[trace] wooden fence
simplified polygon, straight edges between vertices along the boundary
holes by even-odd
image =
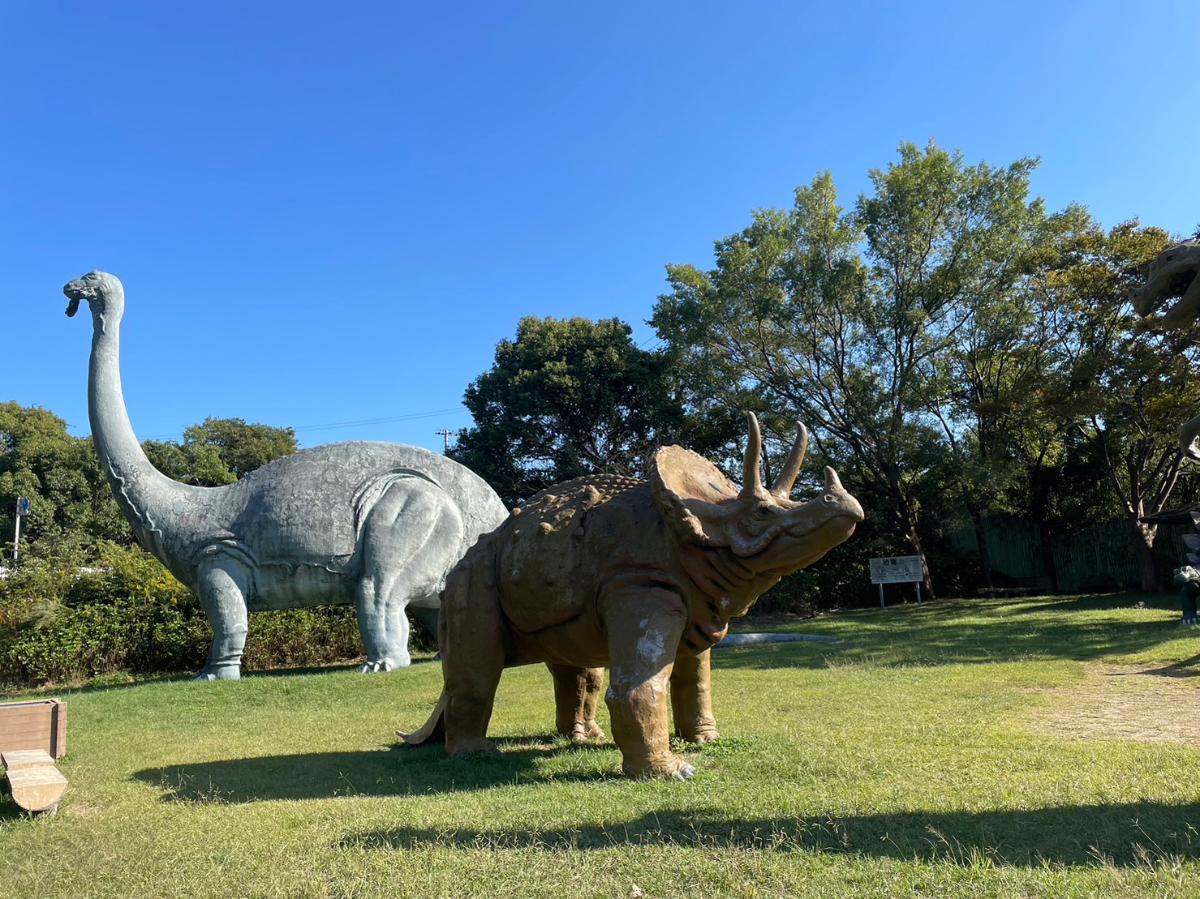
[[[1059,592],[1068,593],[1139,588],[1140,574],[1129,521],[1121,519],[1096,524],[1052,540],[1052,550]],[[1010,515],[993,515],[988,518],[986,530],[992,569],[1000,578],[1029,578],[1048,575],[1044,568],[1041,540],[1036,526],[1030,522]],[[1171,571],[1185,562],[1185,549],[1180,535],[1197,532],[1191,525],[1161,525],[1154,547],[1161,587],[1170,589]],[[949,536],[953,547],[964,554],[979,555],[975,529],[968,524],[951,529]]]

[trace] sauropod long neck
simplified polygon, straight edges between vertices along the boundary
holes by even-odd
[[[89,369],[89,417],[96,450],[119,507],[130,522],[143,545],[162,558],[162,530],[165,520],[170,520],[182,493],[198,490],[175,482],[158,472],[149,462],[135,436],[126,411],[119,367],[119,345],[120,317],[93,313],[94,329]]]

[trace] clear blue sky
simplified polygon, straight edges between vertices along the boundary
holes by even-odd
[[[0,399],[49,407],[85,435],[88,319],[65,319],[61,284],[95,267],[120,275],[128,290],[122,365],[131,418],[140,437],[173,437],[210,414],[296,427],[303,445],[348,439],[380,439],[440,447],[434,430],[469,425],[461,394],[523,315],[622,317],[648,342],[647,320],[669,262],[710,263],[712,240],[744,227],[755,207],[787,206],[793,187],[830,168],[848,204],[867,185],[867,170],[891,163],[900,141],[936,142],[997,165],[1038,154],[1035,188],[1053,208],[1081,201],[1107,226],[1133,216],[1182,234],[1200,224],[1200,3],[1175,2],[839,3],[421,4],[342,2],[69,3],[50,0],[0,0],[0,327],[5,347]],[[408,418],[318,429],[313,425]]]

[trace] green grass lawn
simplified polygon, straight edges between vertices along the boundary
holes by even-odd
[[[1190,739],[1200,729],[1200,640],[1164,598],[1121,596],[951,602],[830,616],[796,625],[795,630],[838,636],[842,642],[789,644],[722,650],[715,654],[715,703],[723,740],[695,754],[699,773],[690,783],[639,783],[622,779],[613,745],[577,749],[554,737],[551,679],[539,666],[505,673],[491,729],[503,748],[499,757],[447,760],[438,748],[397,750],[393,731],[421,725],[440,691],[440,667],[428,661],[382,676],[343,671],[249,676],[239,683],[199,684],[173,680],[62,691],[69,703],[68,756],[60,766],[72,784],[57,817],[30,821],[0,800],[0,896],[692,896],[1200,896],[1200,753]]]

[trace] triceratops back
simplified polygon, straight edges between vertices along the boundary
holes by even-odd
[[[592,475],[563,483],[536,494],[491,537],[499,541],[498,575],[502,584],[502,609],[516,629],[530,634],[573,619],[585,612],[596,597],[596,587],[621,550],[622,541],[629,542],[628,530],[638,517],[658,518],[646,482],[621,475]]]

